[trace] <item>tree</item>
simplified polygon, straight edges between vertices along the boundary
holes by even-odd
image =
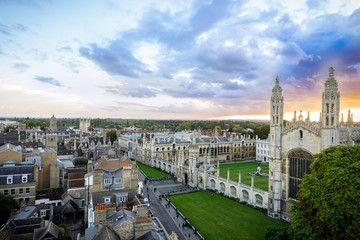
[[[191,130],[191,124],[188,122],[182,122],[178,127],[176,130],[178,131]]]
[[[220,126],[216,126],[214,129],[214,133],[215,133],[217,129],[217,132],[220,136],[222,134],[222,130]]]
[[[336,146],[327,149],[314,156],[314,161],[310,166],[311,170],[311,174],[305,176],[299,186],[299,190],[297,196],[299,200],[293,209],[294,213],[290,227],[290,232],[294,239],[357,239],[360,235],[360,146]]]
[[[74,165],[77,166],[83,166],[88,164],[88,159],[84,157],[77,157],[79,158],[75,158],[74,161]]]
[[[10,216],[11,209],[18,209],[19,206],[17,202],[10,196],[4,196],[4,195],[0,193],[0,210],[1,208],[0,215],[0,225],[6,223]]]
[[[110,138],[112,144],[115,140],[116,142],[117,137],[117,133],[116,130],[109,130],[108,132],[107,130],[106,137],[109,138]]]

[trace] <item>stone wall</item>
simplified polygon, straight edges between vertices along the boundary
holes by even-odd
[[[114,229],[120,237],[120,239],[133,239],[134,237],[134,223],[131,221],[127,220],[115,226]]]
[[[147,232],[152,230],[152,222],[151,215],[146,215],[144,216],[136,216],[135,227],[135,238],[136,238]]]
[[[0,153],[0,163],[1,163],[5,162],[9,160],[13,160],[18,162],[22,162],[22,153],[15,151],[11,149],[7,149],[1,152]]]

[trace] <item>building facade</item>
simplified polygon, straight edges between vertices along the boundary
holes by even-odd
[[[326,148],[340,144],[345,145],[359,144],[359,137],[360,129],[353,126],[352,118],[350,112],[347,124],[339,121],[340,109],[340,93],[338,90],[338,84],[334,76],[334,69],[330,66],[329,74],[322,97],[322,110],[320,116],[319,122],[311,122],[309,113],[308,111],[306,119],[301,110],[298,116],[295,110],[293,120],[284,124],[283,118],[284,112],[284,99],[282,93],[282,89],[279,83],[279,79],[277,76],[275,85],[272,90],[270,105],[271,118],[270,131],[269,191],[268,212],[269,216],[282,219],[289,220],[289,214],[292,200],[296,200],[299,187],[298,187],[305,173],[311,173],[310,166],[313,160],[313,155],[319,153]]]

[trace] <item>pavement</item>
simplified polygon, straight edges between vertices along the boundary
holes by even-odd
[[[158,217],[170,236],[173,231],[175,231],[179,239],[184,240],[190,239],[192,240],[196,240],[203,239],[197,234],[196,234],[194,229],[189,223],[181,214],[177,212],[176,208],[164,198],[159,199],[159,195],[165,194],[170,191],[185,191],[187,187],[173,180],[161,180],[149,182],[143,186],[143,196],[149,198],[150,204],[150,209],[152,212],[154,217]],[[140,171],[139,176],[144,181],[145,177]]]

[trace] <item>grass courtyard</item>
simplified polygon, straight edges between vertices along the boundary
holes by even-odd
[[[207,239],[264,239],[265,232],[269,226],[280,227],[286,227],[289,223],[269,218],[259,211],[209,191],[202,191],[200,192],[169,196],[170,200],[201,234]]]
[[[257,167],[259,163],[253,162],[247,162],[243,163],[239,162],[241,163],[227,164],[221,164],[220,167],[220,176],[224,178],[227,178],[227,171],[229,167],[230,173],[230,179],[234,181],[238,182],[238,179],[239,171],[241,171],[241,182],[247,185],[251,185],[251,177],[250,172],[256,172]],[[263,177],[255,176],[254,179],[254,186],[261,189],[268,191],[268,177]],[[260,164],[262,171],[263,172],[268,174],[269,172],[269,165],[267,164]]]
[[[140,162],[136,162],[136,164],[143,173],[150,179],[156,178],[167,177],[168,175],[168,174],[163,172],[156,169],[143,164]]]

